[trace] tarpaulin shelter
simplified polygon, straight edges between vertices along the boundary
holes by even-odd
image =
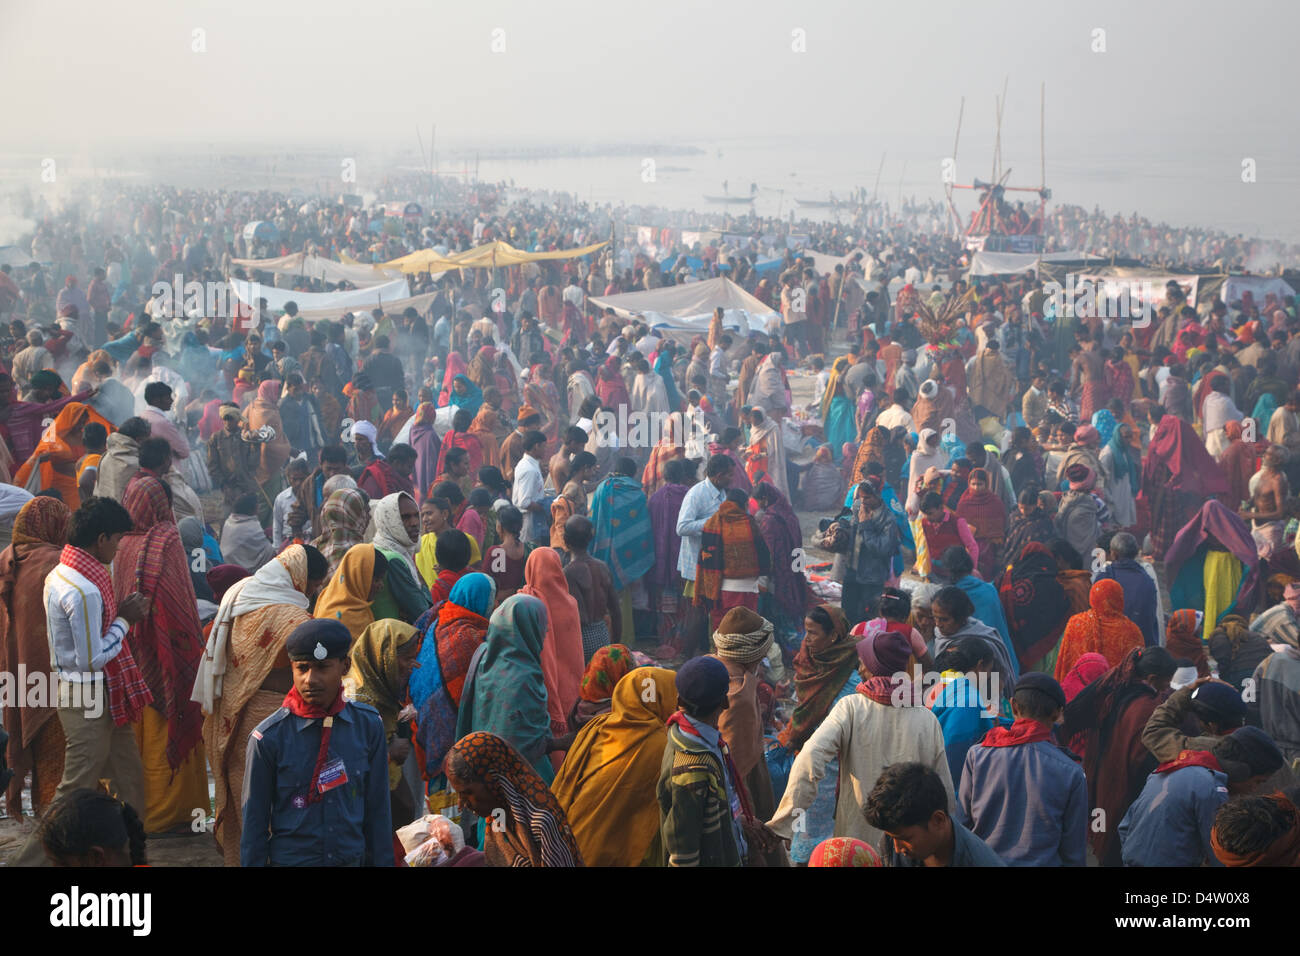
[[[278,311],[282,310],[287,302],[293,301],[303,313],[339,310],[346,311],[379,307],[390,308],[396,301],[410,298],[408,282],[403,278],[359,289],[322,293],[311,293],[273,287],[231,278],[229,282],[234,295],[242,302],[251,306],[260,298],[266,299],[268,308]]]
[[[724,309],[724,329],[738,333],[742,339],[751,331],[768,332],[778,327],[781,316],[726,277],[718,278],[649,290],[602,297],[589,297],[587,301],[594,308],[614,310],[615,314],[623,318],[638,316],[652,328],[673,334],[673,339],[687,339],[696,334],[707,333],[714,311],[718,306]]]
[[[397,270],[408,274],[471,268],[498,268],[531,262],[575,258],[587,255],[606,245],[605,241],[574,249],[533,252],[521,251],[505,241],[497,240],[463,252],[444,255],[432,249],[420,250],[382,264],[378,268]]]

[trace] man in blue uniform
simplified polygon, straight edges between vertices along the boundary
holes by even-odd
[[[243,796],[242,866],[388,866],[394,863],[389,795],[387,745],[381,717],[372,706],[345,700],[341,683],[350,666],[351,635],[341,621],[321,619],[301,623],[285,640],[294,683],[281,708],[255,728],[249,741]]]
[[[1085,866],[1088,825],[1088,802],[1085,775],[1075,756],[1052,741],[1053,726],[1061,719],[1066,700],[1060,685],[1047,674],[1031,672],[1019,677],[1012,700],[1013,726],[992,728],[967,754],[959,788],[959,820],[1011,866]]]

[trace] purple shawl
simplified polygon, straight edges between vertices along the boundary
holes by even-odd
[[[676,527],[682,502],[688,490],[685,484],[665,484],[650,497],[648,505],[651,518],[655,556],[655,562],[649,572],[647,584],[652,594],[656,596],[672,582],[676,571],[680,548],[680,539]]]
[[[1166,553],[1164,560],[1167,578],[1171,583],[1177,580],[1180,569],[1196,552],[1201,545],[1213,539],[1245,564],[1248,570],[1238,591],[1239,598],[1238,611],[1250,612],[1260,582],[1261,564],[1255,542],[1244,520],[1216,499],[1211,499],[1203,503],[1200,510],[1178,533]]]
[[[772,595],[784,613],[791,617],[801,618],[808,605],[808,587],[803,572],[794,570],[794,551],[802,546],[802,533],[799,522],[788,501],[774,486],[770,486],[770,493],[776,497],[763,512],[758,520],[760,532],[772,557],[773,577]]]
[[[417,501],[421,504],[431,485],[437,476],[437,467],[441,444],[433,424],[413,424],[409,435],[410,445],[416,452],[415,485]]]

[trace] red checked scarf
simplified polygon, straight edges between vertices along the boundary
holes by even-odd
[[[110,713],[115,725],[120,726],[139,719],[144,709],[151,701],[152,697],[124,636],[119,653],[104,668]],[[88,552],[69,544],[63,547],[60,557],[60,563],[79,573],[92,583],[100,592],[103,610],[101,626],[105,632],[116,618],[117,604],[111,579],[105,566]]]
[[[318,802],[323,798],[319,790],[319,780],[321,772],[327,761],[334,717],[343,710],[345,703],[345,696],[341,688],[330,706],[326,708],[310,705],[303,699],[295,686],[288,692],[281,705],[297,716],[310,719],[323,719],[321,741],[308,790],[305,798],[308,805]]]
[[[981,742],[982,747],[1005,747],[1021,745],[1051,739],[1051,727],[1038,721],[1018,717],[1010,727],[995,727],[989,730]]]

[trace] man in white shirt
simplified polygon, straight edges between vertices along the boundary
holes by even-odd
[[[727,489],[731,483],[736,463],[726,455],[718,454],[711,457],[706,464],[706,480],[693,485],[683,498],[678,517],[676,529],[681,538],[678,565],[678,570],[686,581],[686,597],[693,597],[704,523],[715,514],[725,499]]]
[[[541,431],[529,431],[524,438],[524,455],[516,465],[514,470],[511,502],[524,516],[521,540],[526,543],[532,541],[540,534],[544,520],[541,516],[549,508],[544,495],[544,477],[541,470],[541,459],[544,454],[547,440]]]
[[[301,484],[309,472],[308,464],[305,458],[295,458],[286,463],[285,472],[287,487],[278,494],[273,502],[272,521],[272,544],[276,555],[291,541],[294,535],[288,521],[289,514],[296,504],[295,488]],[[311,524],[308,519],[301,530],[301,537],[305,540],[311,540]]]
[[[58,718],[67,741],[63,774],[53,800],[79,788],[97,789],[100,779],[111,779],[121,799],[143,815],[145,808],[144,772],[130,716],[148,704],[149,694],[125,641],[129,626],[146,618],[151,604],[145,595],[134,592],[118,603],[112,620],[106,623],[105,595],[111,603],[113,590],[109,568],[124,534],[132,529],[132,520],[122,504],[107,498],[90,498],[72,517],[68,543],[59,562],[45,579],[44,596],[51,664],[58,677]],[[12,866],[41,865],[43,854],[39,828],[28,840]],[[110,676],[104,670],[116,661]]]
[[[571,278],[569,285],[565,287],[562,293],[562,300],[566,303],[572,304],[576,308],[580,310],[583,308],[584,298],[582,290]]]
[[[913,429],[913,418],[904,406],[910,397],[905,389],[895,389],[892,403],[877,416],[876,424],[881,427],[891,429],[901,426],[909,431]]]

